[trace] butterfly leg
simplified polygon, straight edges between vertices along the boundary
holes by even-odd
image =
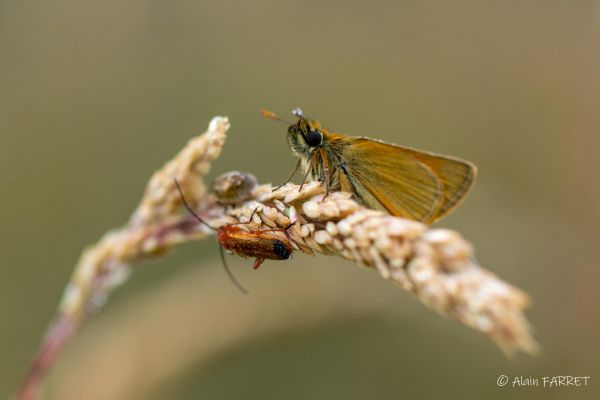
[[[308,166],[304,175],[303,180],[299,188],[299,191],[301,191],[308,178],[308,176],[311,172],[312,167],[313,159],[315,156],[316,152],[314,150],[310,155],[308,161]]]
[[[308,169],[305,174],[303,178],[303,180],[299,188],[299,191],[301,191],[308,178],[309,172],[310,174],[310,169]]]
[[[300,167],[302,161],[298,160],[295,167],[290,175],[283,184],[279,185],[271,191],[275,191],[279,189],[288,183],[289,183]]]
[[[329,181],[329,168],[323,163],[322,167],[321,182],[323,182],[324,183],[326,192],[324,196],[321,201],[325,200],[327,196],[328,196],[330,192]]]

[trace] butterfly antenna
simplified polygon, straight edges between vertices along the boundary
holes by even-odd
[[[215,228],[214,228],[195,213],[195,212],[186,200],[181,187],[177,179],[175,177],[174,180],[182,201],[185,207],[191,215],[195,217],[198,221],[212,230],[219,230]]]
[[[301,120],[308,121],[309,119],[299,107],[297,107],[292,110],[292,114]]]
[[[247,294],[249,293],[237,280],[229,268],[226,261],[225,254],[223,248],[224,247],[220,245],[219,247],[220,255],[222,262],[224,268],[228,276],[231,281],[243,294]]]
[[[264,109],[260,109],[260,113],[263,117],[277,121],[285,123],[285,124],[292,125],[292,123],[278,116],[278,115],[271,111]]]

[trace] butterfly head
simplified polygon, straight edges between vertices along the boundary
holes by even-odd
[[[288,141],[293,152],[300,156],[310,154],[315,149],[323,145],[324,137],[323,130],[319,121],[307,118],[298,107],[292,111],[293,113],[299,120],[295,123],[290,125],[288,129]]]

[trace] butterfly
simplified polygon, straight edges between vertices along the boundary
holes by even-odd
[[[304,180],[320,180],[328,191],[344,191],[352,193],[358,202],[368,208],[385,211],[392,215],[415,220],[430,224],[445,216],[458,206],[470,190],[477,175],[477,168],[473,163],[453,157],[414,149],[365,137],[353,137],[333,132],[323,127],[319,121],[305,117],[300,109],[294,109],[293,114],[299,119],[294,123],[289,123],[287,138],[291,151],[299,159],[295,168],[287,183],[300,168],[304,173]],[[268,118],[286,122],[270,111],[261,110],[261,114]]]

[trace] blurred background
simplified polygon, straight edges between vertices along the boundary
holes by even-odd
[[[528,313],[543,351],[536,357],[505,358],[486,338],[425,308],[409,294],[387,283],[375,273],[332,258],[297,255],[287,263],[267,262],[259,271],[251,271],[251,261],[229,257],[232,269],[253,294],[242,297],[223,274],[214,240],[182,247],[170,256],[143,264],[96,318],[92,318],[58,362],[46,385],[46,398],[240,399],[545,398],[598,398],[600,347],[598,232],[600,201],[598,150],[600,143],[600,4],[596,1],[417,1],[375,2],[346,1],[175,1],[109,0],[101,2],[19,0],[0,2],[0,221],[0,398],[7,398],[19,382],[38,345],[82,249],[110,229],[124,224],[137,203],[149,176],[217,115],[227,115],[233,123],[223,155],[213,166],[210,177],[235,169],[253,172],[263,182],[283,182],[295,164],[285,142],[285,126],[259,117],[258,109],[264,106],[284,116],[296,105],[329,128],[350,135],[362,135],[469,159],[480,167],[476,187],[460,208],[436,225],[458,230],[474,244],[480,264],[532,295],[533,305]],[[497,387],[499,374],[537,378],[556,375],[592,376],[587,388]]]

